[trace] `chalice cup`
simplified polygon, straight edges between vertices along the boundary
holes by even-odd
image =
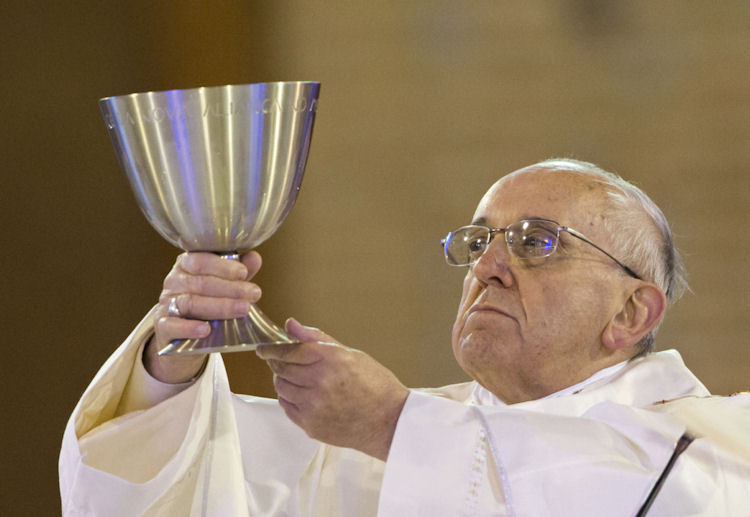
[[[279,227],[295,204],[304,173],[317,106],[320,84],[316,82],[275,82],[138,93],[101,99],[99,104],[119,162],[128,179],[138,204],[150,224],[170,243],[187,251],[214,252],[232,261],[267,240]],[[278,344],[295,342],[254,305],[246,316],[236,319],[211,321],[212,332],[206,338],[175,340],[158,353],[162,355],[199,354],[253,350],[260,344]]]

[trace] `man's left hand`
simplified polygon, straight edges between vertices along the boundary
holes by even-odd
[[[385,461],[388,455],[398,419],[409,392],[393,373],[365,353],[342,345],[320,330],[302,325],[291,318],[286,325],[289,335],[299,340],[300,344],[259,346],[256,354],[267,362],[274,374],[274,384],[280,404],[289,418],[312,438],[337,446],[353,448]]]

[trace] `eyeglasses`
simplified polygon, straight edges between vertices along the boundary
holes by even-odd
[[[548,257],[554,253],[557,249],[560,238],[560,232],[564,231],[596,248],[614,261],[630,276],[637,279],[642,278],[606,251],[575,230],[546,219],[529,219],[516,222],[504,228],[491,228],[480,225],[471,225],[462,227],[449,233],[441,242],[447,264],[455,266],[469,266],[473,264],[480,258],[487,248],[495,233],[504,232],[507,248],[511,254],[520,259],[531,259]]]

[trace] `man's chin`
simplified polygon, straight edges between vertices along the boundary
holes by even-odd
[[[459,335],[454,348],[454,352],[459,362],[463,365],[464,362],[476,364],[477,361],[486,361],[496,354],[497,348],[503,346],[496,333],[490,331],[485,329],[473,329],[467,332],[465,331]]]
[[[515,336],[519,333],[519,328],[514,320],[503,314],[490,311],[479,311],[469,314],[459,327],[454,326],[454,336],[458,335],[458,342],[473,340],[492,343],[496,346],[502,346],[504,341],[509,337]]]

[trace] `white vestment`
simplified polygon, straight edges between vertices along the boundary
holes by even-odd
[[[313,440],[286,418],[276,401],[231,394],[220,354],[212,354],[204,374],[187,388],[162,385],[145,374],[138,353],[152,332],[149,315],[101,368],[76,407],[65,430],[59,466],[63,514],[67,516],[239,516],[400,517],[422,516],[611,517],[634,515],[667,462],[686,427],[700,436],[677,460],[648,516],[750,516],[750,464],[745,437],[750,435],[750,394],[711,398],[703,385],[688,371],[676,351],[662,352],[606,369],[585,382],[543,399],[507,406],[474,382],[432,390],[412,390],[400,417],[387,463],[353,450],[329,446]]]

